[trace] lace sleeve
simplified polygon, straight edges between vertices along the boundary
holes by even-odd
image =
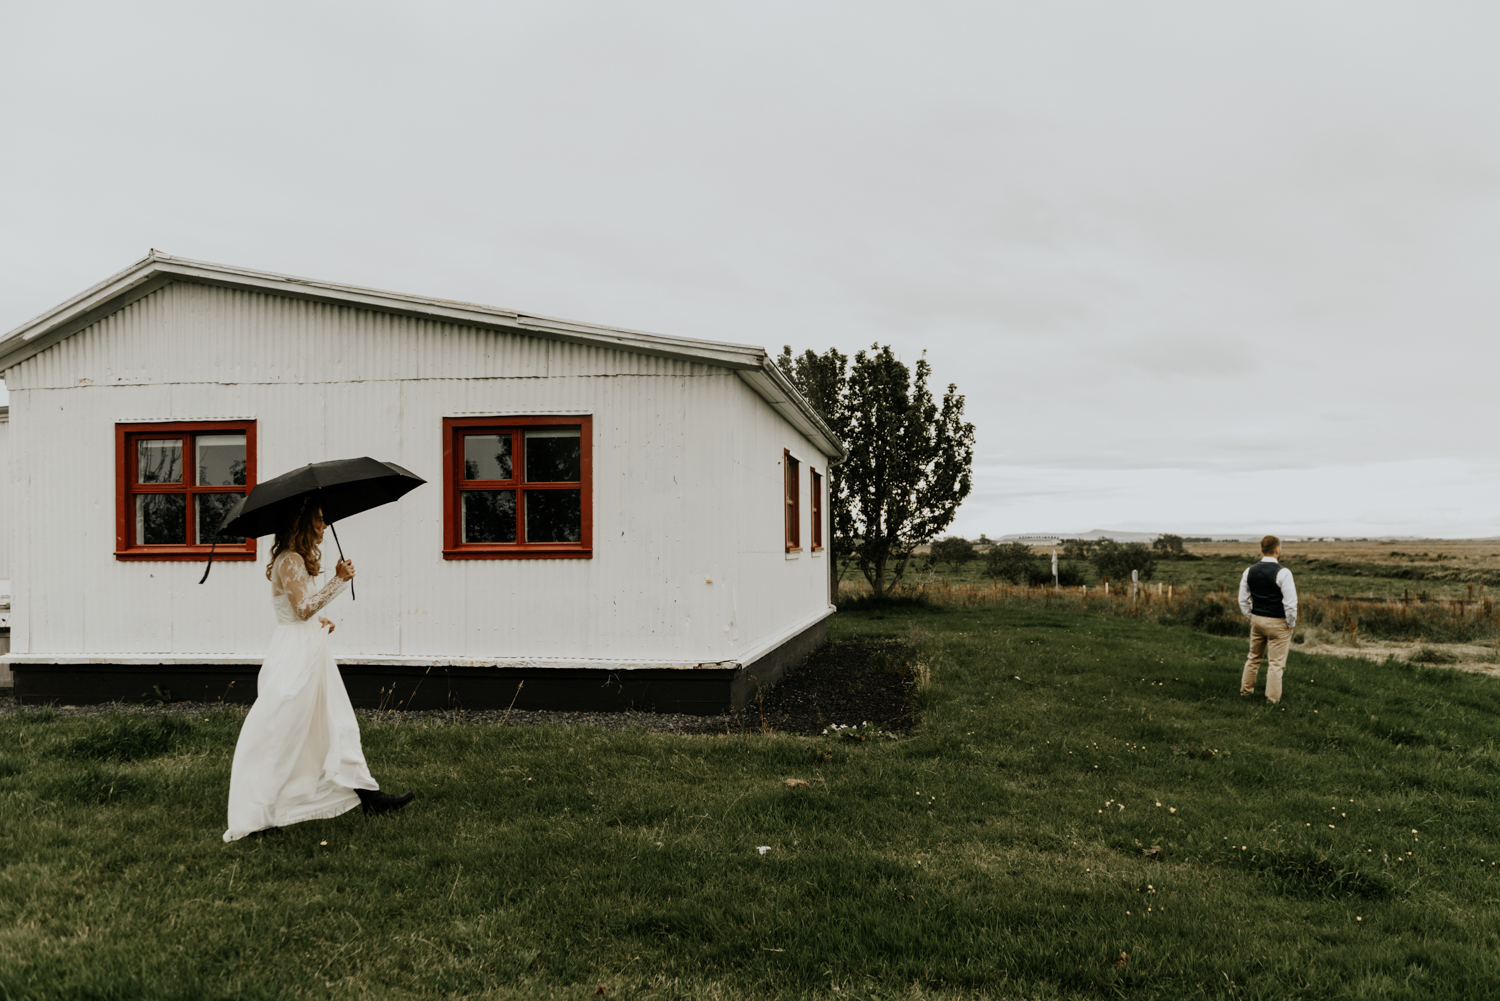
[[[350,583],[335,575],[321,590],[314,592],[314,580],[307,573],[304,562],[300,554],[292,552],[279,562],[277,569],[277,581],[283,593],[287,594],[295,614],[301,619],[306,620],[319,611],[341,593]]]

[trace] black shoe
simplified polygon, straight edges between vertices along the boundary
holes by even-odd
[[[414,799],[415,793],[408,791],[398,796],[379,791],[371,790],[357,789],[355,790],[361,801],[363,812],[367,815],[374,815],[392,811],[402,808]]]

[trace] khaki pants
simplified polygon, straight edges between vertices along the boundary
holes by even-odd
[[[1281,700],[1283,675],[1293,631],[1283,619],[1252,615],[1250,630],[1250,651],[1242,674],[1241,695],[1249,695],[1254,693],[1260,661],[1268,653],[1268,665],[1265,692],[1268,701],[1275,703]]]

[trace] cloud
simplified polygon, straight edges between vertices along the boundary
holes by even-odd
[[[1116,509],[1213,520],[1248,475],[1294,471],[1287,518],[1351,517],[1419,533],[1484,522],[1482,495],[1459,482],[1442,498],[1403,489],[1372,500],[1360,476],[1304,479],[1321,469],[1432,461],[1482,467],[1500,408],[1489,382],[1500,361],[1500,286],[1490,273],[1500,244],[1500,135],[1491,126],[1500,67],[1489,51],[1500,9],[1362,4],[1203,6],[837,4],[675,5],[366,5],[359,16],[268,0],[257,19],[182,2],[95,9],[82,21],[54,4],[17,9],[0,68],[9,141],[32,154],[0,161],[1,209],[0,328],[9,329],[157,247],[188,256],[668,333],[795,348],[891,344],[908,361],[927,351],[936,382],[965,392],[984,458],[965,518],[1053,518],[1023,502],[1065,486],[1080,525],[1117,524]],[[100,97],[136,80],[171,82],[172,106],[147,129]]]

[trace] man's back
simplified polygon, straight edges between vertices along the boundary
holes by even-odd
[[[1261,658],[1269,654],[1266,698],[1272,703],[1279,702],[1282,692],[1282,677],[1297,615],[1297,595],[1291,572],[1279,564],[1280,540],[1273,536],[1266,536],[1261,543],[1262,559],[1244,572],[1241,579],[1238,599],[1241,610],[1250,620],[1250,651],[1241,680],[1241,695],[1253,694]]]
[[[1290,572],[1281,567],[1278,562],[1262,560],[1249,568],[1245,575],[1246,584],[1252,600],[1252,614],[1273,618],[1286,618],[1286,610],[1282,590],[1278,583],[1278,578],[1283,571],[1290,577]]]

